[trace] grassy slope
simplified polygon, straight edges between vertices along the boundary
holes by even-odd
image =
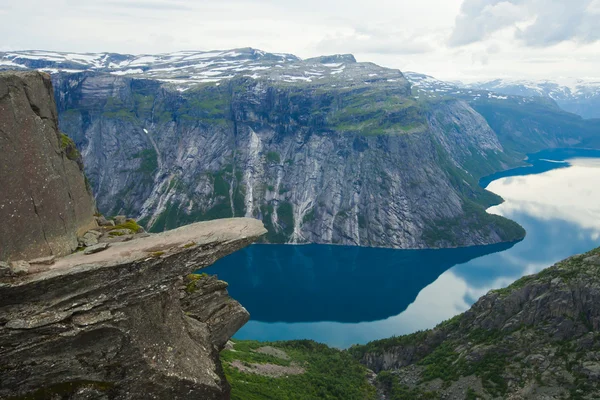
[[[325,345],[310,341],[296,341],[269,343],[261,343],[253,341],[236,341],[234,350],[224,350],[221,355],[226,376],[232,387],[232,400],[261,400],[265,399],[280,400],[318,400],[327,399],[366,400],[375,399],[375,389],[367,382],[367,370],[346,352],[330,348]],[[229,365],[234,359],[249,364],[263,364],[268,363],[278,365],[288,366],[293,363],[306,369],[305,374],[275,378],[263,376],[251,373],[243,373]],[[285,360],[272,356],[253,352],[258,348],[267,345],[286,351],[291,360]]]

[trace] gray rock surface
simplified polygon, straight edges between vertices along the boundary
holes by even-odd
[[[87,247],[84,251],[84,255],[89,255],[97,253],[105,250],[111,245],[108,243],[99,243],[101,244],[97,244]]]
[[[56,258],[55,256],[47,256],[49,257],[44,257],[38,258],[31,260],[27,261],[31,264],[36,264],[51,265],[55,262]]]
[[[62,144],[53,92],[49,75],[35,72],[0,73],[0,185],[2,192],[0,199],[0,260],[14,260],[54,255],[59,256],[71,253],[77,246],[77,236],[96,226],[93,216],[95,209],[93,197],[86,185],[84,176],[77,161],[71,160]]]
[[[478,187],[478,175],[493,172],[521,161],[506,155],[494,132],[468,104],[457,100],[425,105],[411,98],[410,87],[401,72],[344,56],[306,60],[271,58],[267,55],[243,52],[227,62],[246,68],[250,56],[265,66],[252,79],[237,71],[230,79],[214,75],[222,81],[185,90],[195,82],[172,83],[92,72],[54,76],[62,128],[81,146],[100,210],[107,215],[132,214],[143,225],[157,232],[194,221],[236,216],[260,218],[270,230],[265,241],[277,243],[321,243],[406,248],[449,247],[495,243],[523,238],[524,231],[512,232],[504,225],[487,219],[482,208],[502,200]],[[445,232],[431,231],[432,225],[449,227]]]
[[[52,265],[35,265],[25,276],[0,279],[0,398],[41,398],[98,399],[229,399],[229,387],[223,375],[217,351],[249,317],[245,309],[229,298],[223,284],[211,278],[198,285],[188,296],[184,279],[187,275],[252,242],[265,233],[264,227],[256,219],[229,219],[195,224],[164,233],[122,243],[115,243],[101,253],[86,255],[78,253],[59,259]]]
[[[218,280],[215,276],[201,275],[190,275],[184,280],[185,287],[181,292],[180,296],[182,304],[182,308],[186,311],[188,316],[196,319],[208,325],[212,342],[219,350],[223,349],[230,338],[248,321],[250,316],[246,309],[237,302],[229,297],[226,289],[228,285],[226,282]]]
[[[94,245],[98,244],[98,240],[102,234],[100,232],[94,231],[90,231],[86,232],[80,240],[81,244],[82,244],[86,247],[94,246]]]
[[[31,266],[27,261],[21,260],[17,260],[19,261],[14,261],[10,262],[10,266],[12,271],[12,275],[16,276],[20,276],[28,274],[31,268]]]

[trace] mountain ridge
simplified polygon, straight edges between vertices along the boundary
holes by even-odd
[[[3,53],[0,59],[35,66],[36,59],[53,72],[61,128],[75,140],[86,159],[86,169],[103,213],[135,215],[149,228],[158,231],[198,220],[238,216],[261,218],[270,230],[266,240],[272,243],[320,243],[405,248],[450,247],[497,243],[523,238],[523,230],[483,210],[501,199],[477,186],[482,176],[522,164],[526,152],[551,147],[593,144],[593,129],[561,113],[553,101],[498,95],[488,91],[447,88],[445,92],[412,85],[403,72],[356,60],[352,55],[332,55],[303,60],[291,55],[271,54],[249,48],[217,52],[185,52],[141,57],[96,55],[86,62],[99,67],[75,72],[65,62],[82,55],[23,54]],[[549,112],[557,121],[538,127],[537,115]],[[103,67],[114,63],[111,72]]]

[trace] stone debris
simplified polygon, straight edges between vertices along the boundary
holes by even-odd
[[[259,348],[255,350],[255,352],[267,355],[270,355],[277,358],[284,360],[289,360],[290,358],[288,354],[284,351],[273,347],[271,346],[265,346]]]
[[[111,245],[108,243],[101,243],[94,246],[89,247],[84,250],[84,254],[87,255],[89,255],[94,254],[105,250]]]
[[[21,260],[17,261],[15,261],[10,263],[10,264],[12,271],[12,275],[17,276],[25,275],[29,273],[30,265],[27,261]]]
[[[95,218],[99,226],[104,227],[106,227],[115,226],[115,222],[112,220],[107,220],[104,216],[100,216]]]
[[[117,215],[119,216],[115,216],[114,219],[115,225],[120,225],[124,224],[127,220],[127,217],[123,215]]]
[[[283,366],[272,364],[267,364],[243,363],[239,360],[235,360],[229,364],[241,372],[249,373],[276,378],[285,376],[296,375],[300,375],[305,373],[305,369],[292,362],[290,366]]]
[[[0,278],[4,277],[8,277],[12,276],[12,270],[8,263],[2,262],[0,262]]]
[[[83,237],[79,240],[80,244],[84,247],[89,247],[98,244],[98,240],[102,235],[102,233],[94,230],[93,230],[86,232]]]
[[[50,265],[54,264],[56,257],[54,256],[50,256],[46,257],[38,258],[32,260],[28,260],[29,264],[34,265]]]
[[[234,346],[234,342],[233,342],[230,340],[228,340],[224,347],[224,350],[235,351]]]
[[[600,266],[600,255],[593,255],[595,256],[591,256],[584,259],[583,261],[588,264]]]

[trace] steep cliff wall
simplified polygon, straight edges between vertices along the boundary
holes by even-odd
[[[517,162],[504,154],[496,136],[482,118],[463,102],[453,100],[433,103],[419,103],[409,97],[409,88],[397,70],[394,79],[367,78],[387,70],[367,64],[357,64],[360,71],[343,81],[350,86],[285,83],[245,78],[195,86],[182,92],[159,82],[92,73],[58,75],[55,79],[61,127],[80,145],[100,209],[105,213],[137,215],[146,226],[157,232],[193,221],[236,216],[254,217],[263,220],[269,231],[266,240],[272,242],[329,243],[406,248],[466,246],[521,239],[524,233],[516,224],[486,214],[482,208],[500,200],[477,187],[478,177]],[[370,79],[365,83],[351,83],[355,80]]]
[[[0,189],[0,261],[55,255],[59,256],[69,254],[77,248],[77,236],[96,226],[94,218],[95,207],[90,188],[86,184],[76,150],[67,137],[63,137],[58,130],[58,119],[49,75],[33,72],[0,73]]]
[[[454,399],[477,398],[551,399],[568,398],[595,399],[600,392],[600,258],[600,248],[588,253],[571,257],[535,275],[524,277],[507,288],[493,291],[483,297],[467,312],[441,324],[432,330],[370,343],[364,346],[353,347],[349,351],[366,366],[379,374],[377,381],[381,390],[391,399],[410,398],[439,398]]]

